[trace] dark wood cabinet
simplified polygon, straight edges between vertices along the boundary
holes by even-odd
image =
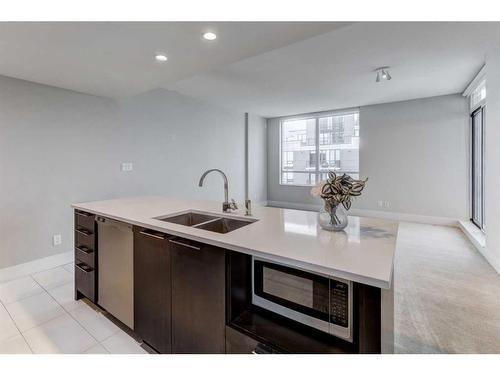
[[[171,316],[172,307],[171,290],[171,253],[169,247],[168,235],[147,229],[135,227],[134,232],[134,331],[149,345],[161,353],[172,353],[171,336],[171,329],[172,325]]]
[[[247,335],[243,334],[236,330],[228,326],[226,328],[226,354],[253,354],[260,343]]]
[[[135,226],[134,231],[134,331],[149,345],[160,353],[225,353],[225,250],[191,241]]]
[[[172,272],[172,353],[225,353],[225,250],[211,246],[178,238],[173,238],[169,240],[171,252]]]
[[[95,221],[95,215],[90,213],[79,210],[75,210],[74,215],[74,246],[75,268],[75,300],[86,297],[96,304],[97,298],[97,279],[96,275],[97,263],[97,227]]]

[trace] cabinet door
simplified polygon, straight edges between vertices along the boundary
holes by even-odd
[[[171,353],[171,258],[166,234],[140,228],[134,228],[134,331],[149,345],[161,353]]]
[[[225,253],[222,249],[177,238],[170,240],[172,260],[172,353],[225,353]]]

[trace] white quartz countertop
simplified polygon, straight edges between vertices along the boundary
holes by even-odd
[[[287,265],[331,276],[342,278],[382,288],[391,288],[391,283],[398,228],[398,222],[371,218],[349,216],[349,226],[342,232],[330,232],[320,229],[317,224],[317,213],[313,212],[267,207],[253,207],[252,218],[258,221],[228,233],[224,234],[161,221],[156,218],[192,210],[245,219],[243,210],[230,214],[222,214],[220,202],[172,199],[167,197],[156,197],[147,196],[72,204],[73,208],[162,232],[256,256]]]

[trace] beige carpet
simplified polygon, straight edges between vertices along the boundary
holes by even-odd
[[[500,353],[500,276],[475,249],[458,228],[401,222],[395,266],[395,353]]]

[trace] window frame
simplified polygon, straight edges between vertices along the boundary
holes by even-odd
[[[279,186],[298,187],[314,187],[320,180],[321,174],[319,162],[316,163],[314,172],[304,171],[286,171],[282,170],[282,131],[283,123],[287,121],[308,120],[315,119],[315,151],[318,156],[320,152],[320,132],[319,119],[324,117],[333,116],[339,116],[357,114],[358,116],[358,137],[360,137],[360,123],[361,119],[359,107],[358,107],[339,110],[315,112],[290,116],[280,117],[278,123],[279,132],[278,133],[279,153],[278,162],[278,182]],[[312,184],[283,183],[282,178],[282,173],[287,173],[308,174],[314,174],[316,183]],[[359,153],[360,148],[358,148]]]
[[[470,142],[471,146],[470,153],[470,169],[471,167],[470,184],[471,188],[470,195],[470,221],[482,231],[484,232],[485,228],[485,152],[485,125],[486,107],[484,99],[480,106],[474,106],[474,110],[470,114],[470,134],[471,138]],[[480,123],[481,130],[480,134],[481,152],[480,158],[481,178],[480,186],[481,190],[480,214],[480,222],[476,222],[475,218],[476,210],[477,210],[475,202],[476,186],[474,182],[475,172],[475,136],[473,120],[475,116],[479,111],[481,114],[481,125]]]

